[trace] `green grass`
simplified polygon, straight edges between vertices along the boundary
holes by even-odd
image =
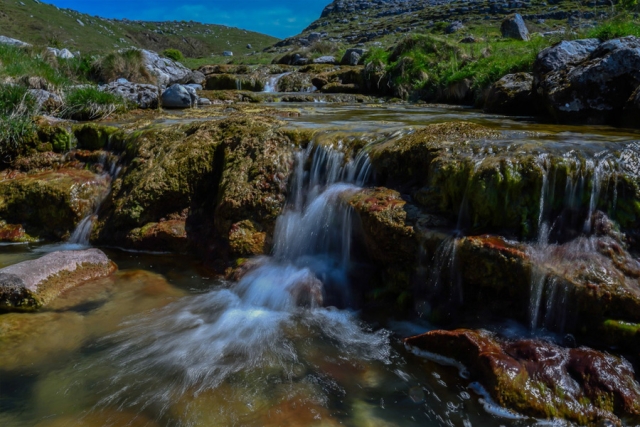
[[[2,0],[0,8],[0,22],[1,34],[40,46],[65,47],[73,51],[78,50],[85,54],[99,54],[127,47],[138,47],[161,52],[168,48],[179,49],[186,57],[199,57],[213,53],[220,54],[225,50],[231,50],[238,54],[250,52],[246,44],[252,44],[252,50],[259,51],[275,43],[278,39],[267,35],[226,26],[183,21],[163,22],[120,21],[104,19],[70,10],[63,10],[44,2],[37,3],[32,0]],[[84,25],[77,23],[78,18]]]
[[[107,83],[119,78],[126,78],[127,80],[142,83],[155,83],[155,79],[146,68],[144,64],[143,51],[133,48],[109,53],[95,60],[92,65],[92,77],[100,83]]]
[[[35,100],[28,92],[26,88],[18,85],[5,84],[0,86],[0,163],[5,163],[10,161],[24,150],[30,139],[35,133],[35,126],[31,116],[36,113],[37,107]]]
[[[604,40],[608,40],[621,37],[630,36],[640,37],[640,26],[636,20],[626,14],[622,14],[610,20],[604,22],[586,34],[588,37],[597,38]]]
[[[180,50],[171,48],[163,51],[161,54],[167,58],[180,62],[184,60],[184,56]]]
[[[116,113],[121,113],[133,108],[126,100],[119,96],[106,92],[101,91],[92,85],[87,87],[74,89],[67,93],[65,101],[65,107],[61,114],[63,117],[81,121],[94,120],[104,118]]]

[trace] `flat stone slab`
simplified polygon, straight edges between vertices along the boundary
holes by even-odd
[[[4,268],[0,270],[0,310],[11,311],[34,311],[48,304],[64,291],[79,285],[87,281],[107,276],[113,273],[118,268],[103,252],[97,249],[89,249],[81,251],[63,251],[50,253],[38,259],[23,262]]]

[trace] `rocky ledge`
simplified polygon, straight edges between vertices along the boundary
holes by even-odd
[[[0,269],[0,310],[11,311],[33,311],[48,304],[64,291],[90,280],[108,276],[116,270],[116,266],[102,251],[95,249],[80,251],[64,251],[51,253],[38,259],[24,262]]]

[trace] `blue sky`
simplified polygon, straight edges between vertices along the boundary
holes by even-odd
[[[44,0],[62,8],[70,8],[86,13],[111,18],[122,18],[146,20],[188,20],[232,26],[256,31],[282,38],[297,34],[310,23],[319,17],[323,8],[333,0]]]

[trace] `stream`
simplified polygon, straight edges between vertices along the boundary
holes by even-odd
[[[438,328],[414,313],[392,318],[361,306],[358,292],[367,284],[366,263],[357,247],[352,210],[340,200],[343,195],[376,185],[374,173],[365,149],[354,159],[321,144],[323,137],[363,138],[375,145],[432,124],[464,119],[503,131],[505,136],[494,143],[514,152],[555,153],[571,160],[576,150],[594,160],[606,149],[617,154],[636,147],[640,134],[615,128],[558,126],[482,114],[473,110],[427,106],[369,106],[274,104],[276,108],[298,108],[301,116],[287,119],[288,127],[321,129],[315,143],[298,152],[286,206],[277,221],[271,255],[254,259],[233,281],[214,277],[197,259],[184,255],[127,251],[115,248],[100,248],[120,267],[115,276],[89,283],[64,294],[38,314],[2,314],[15,325],[15,341],[0,342],[0,427],[129,426],[169,427],[264,426],[327,426],[378,427],[427,426],[564,426],[564,422],[532,419],[499,407],[459,369],[415,355],[404,347],[401,339]],[[479,318],[461,313],[453,327],[487,328],[509,337],[544,337],[561,342],[563,334],[548,325],[557,321],[538,312],[545,302],[545,278],[532,285],[532,306],[528,324],[504,318]],[[0,268],[37,257],[49,251],[86,248],[93,219],[86,217],[68,244],[20,244],[0,246]],[[443,246],[434,259],[426,257],[423,274],[432,287],[443,286],[439,270],[456,271],[455,246]],[[543,255],[549,247],[557,220],[550,211],[553,194],[542,194],[538,234],[531,244]],[[559,198],[573,204],[568,194],[582,191],[600,194],[577,179]],[[454,231],[462,236],[468,228],[462,208]],[[600,163],[595,163],[579,177],[589,180]],[[40,317],[41,329],[24,319]],[[589,218],[595,210],[595,200],[585,213]],[[469,158],[479,159],[487,153],[469,153]],[[585,235],[591,231],[581,217]]]

